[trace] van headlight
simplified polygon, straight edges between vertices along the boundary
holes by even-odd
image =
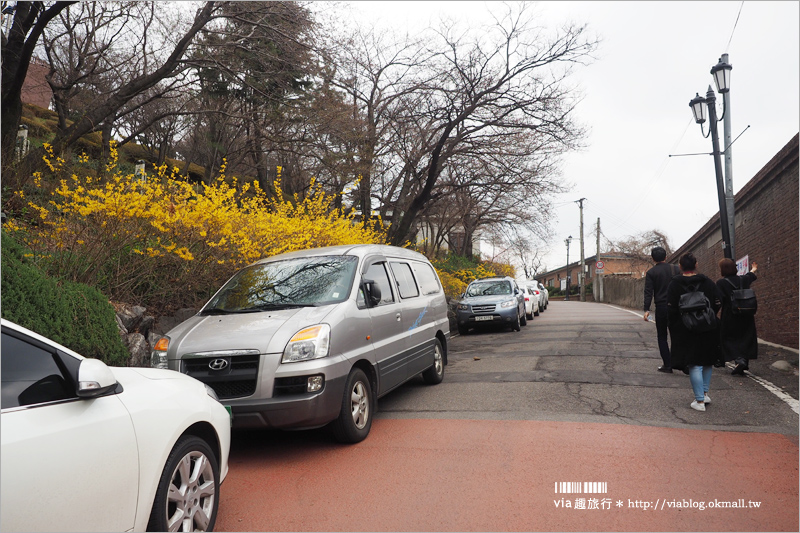
[[[516,299],[512,299],[501,303],[500,306],[503,308],[508,308],[513,307],[517,305],[517,301]]]
[[[168,362],[167,355],[170,339],[167,337],[161,337],[156,343],[151,354],[151,367],[163,369],[168,369]]]
[[[330,339],[330,326],[326,324],[321,324],[311,327],[305,328],[297,332],[288,343],[285,348],[282,359],[282,363],[305,361],[322,358],[329,355]]]

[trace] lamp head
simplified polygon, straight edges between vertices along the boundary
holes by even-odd
[[[732,66],[720,58],[718,64],[711,68],[710,72],[714,78],[718,92],[722,94],[727,93],[730,89],[730,79]]]
[[[696,97],[692,99],[689,103],[693,113],[695,121],[699,124],[703,124],[706,120],[706,112],[707,112],[705,104],[707,99],[699,96],[699,93],[696,93]]]

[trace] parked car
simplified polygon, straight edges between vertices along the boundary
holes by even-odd
[[[87,359],[45,337],[2,319],[1,363],[2,387],[0,417],[2,421],[0,483],[2,494],[1,531],[164,531],[213,530],[220,500],[220,485],[227,475],[230,444],[230,415],[206,385],[179,373],[147,368],[113,368],[96,359]]]
[[[457,305],[456,315],[458,331],[462,335],[466,334],[471,327],[478,327],[492,325],[499,325],[510,326],[512,330],[519,331],[527,322],[524,296],[523,291],[514,279],[509,277],[491,277],[472,281],[468,286]]]
[[[549,292],[547,288],[540,282],[537,282],[538,287],[543,297],[543,305],[542,310],[546,310],[549,304]]]
[[[234,274],[197,314],[171,330],[155,345],[150,363],[190,375],[212,386],[223,403],[233,409],[233,427],[313,428],[330,424],[337,441],[349,443],[361,442],[369,433],[378,399],[420,373],[428,384],[437,384],[443,379],[450,333],[445,294],[435,270],[423,254],[397,247],[378,245],[347,245],[286,253],[258,261]]]
[[[523,285],[523,290],[525,301],[526,316],[528,320],[534,319],[534,317],[539,315],[539,308],[540,296],[531,286]]]

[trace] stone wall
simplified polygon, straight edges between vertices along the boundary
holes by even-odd
[[[641,310],[643,309],[645,280],[640,278],[609,276],[601,276],[602,282],[603,302]],[[651,303],[651,311],[654,307]]]

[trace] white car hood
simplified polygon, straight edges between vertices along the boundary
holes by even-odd
[[[197,315],[185,321],[166,334],[170,339],[169,358],[178,358],[187,353],[199,353],[226,350],[256,350],[260,353],[281,353],[288,342],[295,333],[304,327],[319,324],[335,305],[319,307],[308,307],[275,311],[204,316]]]

